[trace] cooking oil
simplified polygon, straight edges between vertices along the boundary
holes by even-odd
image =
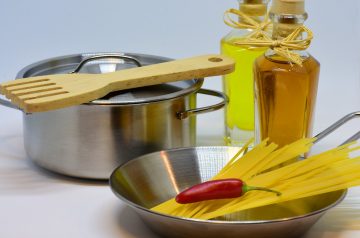
[[[305,51],[295,50],[288,48],[288,52],[295,53],[299,55],[303,61],[301,65],[291,62],[291,58],[286,58],[280,55],[274,50],[270,49],[256,60],[254,66],[255,95],[256,113],[256,141],[258,142],[269,137],[270,141],[282,146],[288,144],[305,137],[312,137],[312,128],[320,67],[319,62]],[[273,33],[272,40],[280,42],[297,29],[302,26],[308,15],[305,11],[304,6],[304,0],[296,0],[292,1],[282,0],[273,0],[273,5],[269,14],[273,23]],[[302,40],[302,34],[299,34],[297,41]]]
[[[254,137],[254,97],[253,64],[256,58],[264,53],[267,48],[249,47],[244,47],[236,44],[236,42],[246,39],[253,31],[256,28],[246,27],[247,22],[246,18],[251,18],[251,21],[260,25],[266,18],[268,0],[239,0],[239,10],[241,13],[237,20],[233,20],[233,23],[237,21],[238,25],[230,24],[235,28],[221,40],[221,53],[234,59],[236,64],[234,72],[223,77],[223,89],[230,100],[225,110],[225,141],[227,145],[242,146],[250,139]]]
[[[254,92],[253,69],[253,64],[256,58],[263,54],[267,48],[255,48],[249,49],[244,47],[236,46],[233,42],[239,40],[235,38],[229,41],[223,40],[221,42],[221,50],[222,54],[232,57],[236,63],[235,70],[234,72],[223,77],[223,85],[224,91],[229,98],[229,102],[225,110],[225,124],[226,136],[225,140],[228,145],[242,145],[254,136]]]
[[[255,78],[256,84],[257,106],[259,118],[257,126],[261,133],[260,140],[268,138],[273,142],[281,146],[288,144],[302,138],[311,137],[314,111],[318,82],[320,65],[315,58],[309,55],[307,59],[304,61],[302,66],[291,64],[285,60],[280,60],[273,57],[262,56],[255,62],[256,74]]]

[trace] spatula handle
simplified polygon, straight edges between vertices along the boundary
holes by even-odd
[[[178,60],[136,68],[118,71],[116,72],[102,75],[103,80],[107,80],[111,91],[147,86],[164,83],[177,81],[181,80],[201,78],[205,77],[223,75],[230,73],[234,70],[234,61],[230,58],[220,55],[205,55],[196,57]]]

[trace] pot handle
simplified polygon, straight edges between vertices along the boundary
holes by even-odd
[[[81,61],[75,69],[68,74],[71,74],[78,73],[85,64],[91,61],[102,59],[111,58],[127,60],[133,62],[138,67],[142,67],[142,65],[139,61],[139,60],[131,56],[126,55],[112,54],[99,54],[101,55],[97,55],[91,56]]]
[[[337,129],[343,125],[347,122],[357,117],[360,117],[360,111],[356,112],[354,112],[347,115],[340,119],[320,133],[315,136],[316,140],[314,143],[316,143],[323,139],[325,137],[330,134]],[[360,131],[357,132],[357,133],[352,136],[340,145],[340,146],[351,142],[356,140],[360,138]]]
[[[222,108],[226,105],[228,101],[228,97],[223,93],[218,91],[206,89],[201,89],[196,92],[198,93],[213,96],[218,97],[223,99],[220,103],[213,105],[210,106],[193,109],[188,110],[176,113],[176,117],[181,120],[185,119],[191,116],[204,113],[210,112],[218,110]]]
[[[0,98],[0,105],[2,105],[9,108],[16,109],[22,111],[22,110],[10,102],[11,101],[5,100]]]

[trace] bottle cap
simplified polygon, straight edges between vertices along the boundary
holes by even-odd
[[[293,15],[301,15],[306,14],[305,9],[305,1],[303,0],[273,0],[272,6],[269,12],[278,15],[288,15],[286,14]]]
[[[239,9],[245,13],[251,16],[262,16],[266,14],[267,12],[267,0],[240,0],[239,2],[240,4]]]

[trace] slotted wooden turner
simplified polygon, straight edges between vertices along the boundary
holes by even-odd
[[[41,76],[14,80],[0,84],[0,93],[5,95],[8,98],[16,105],[28,113],[48,111],[85,103],[102,97],[113,91],[140,87],[182,80],[200,78],[228,74],[234,70],[234,64],[233,60],[221,55],[205,55],[192,58],[184,59],[146,66],[138,68],[133,68],[105,74],[64,74]]]

